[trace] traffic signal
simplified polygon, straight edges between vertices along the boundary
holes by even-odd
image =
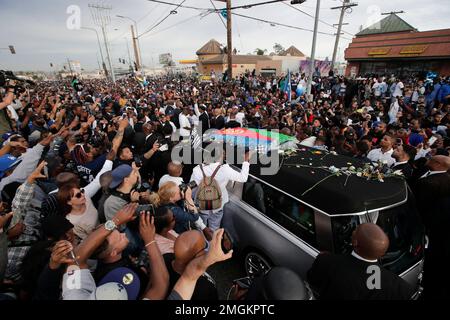
[[[10,45],[9,44],[9,49],[11,52],[11,54],[16,54],[16,52],[14,46]]]

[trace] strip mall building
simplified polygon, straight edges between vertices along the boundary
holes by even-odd
[[[433,71],[442,76],[446,76],[450,75],[450,29],[446,29],[420,32],[395,14],[390,14],[379,22],[363,30],[357,34],[345,51],[345,58],[348,63],[346,71],[346,76],[352,76],[372,74],[385,74],[408,75],[414,73]]]

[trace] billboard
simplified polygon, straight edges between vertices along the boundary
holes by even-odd
[[[75,73],[79,73],[77,74],[81,73],[81,66],[80,61],[70,60],[69,62],[70,64],[70,68],[68,69],[70,69]]]

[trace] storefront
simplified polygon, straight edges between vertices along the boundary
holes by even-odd
[[[376,24],[365,29],[357,34],[345,52],[345,59],[349,62],[346,71],[346,75],[351,77],[361,75],[375,74],[382,75],[391,75],[391,74],[407,76],[413,74],[425,73],[429,71],[433,71],[443,76],[450,75],[450,29],[437,30],[420,32],[395,14],[391,14]]]

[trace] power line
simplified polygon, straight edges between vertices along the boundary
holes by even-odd
[[[153,36],[165,31],[172,28],[184,23],[197,17],[199,17],[204,13],[200,13],[190,17],[177,23],[160,30],[159,30],[154,33],[150,34],[150,36]]]
[[[192,6],[188,6],[182,5],[182,3],[186,2],[184,1],[180,4],[177,4],[164,1],[158,0],[146,0],[148,1],[163,4],[174,6],[177,6],[177,8],[183,8],[199,10],[207,11],[214,10],[210,8],[201,8]]]
[[[267,20],[249,16],[236,13],[231,13],[234,15],[245,18],[250,19],[257,21],[266,23],[272,25],[276,25],[294,29],[311,32],[313,32],[313,30],[296,26],[289,25],[272,21]],[[322,32],[318,32],[318,33],[331,36],[334,36],[334,34],[330,33]]]
[[[138,38],[146,34],[154,29],[162,23],[173,14],[176,13],[176,9],[177,9],[187,0],[183,0],[180,4],[178,4],[174,10],[170,11],[168,15],[167,15],[155,25],[144,32],[140,35],[137,35]]]
[[[224,25],[225,29],[227,29],[227,27],[224,21],[223,20],[221,15],[219,11],[216,11],[216,12],[219,18],[223,25]],[[213,1],[211,0],[210,1],[213,6],[215,10],[218,10],[217,9]]]
[[[314,19],[315,17],[312,15],[298,8],[287,3],[283,3],[285,2],[282,3],[310,17]],[[319,20],[320,22],[333,28],[337,29],[338,28],[333,25],[328,23],[320,19]],[[340,30],[343,32],[348,34],[349,35],[354,36],[354,34],[349,33],[344,30]]]

